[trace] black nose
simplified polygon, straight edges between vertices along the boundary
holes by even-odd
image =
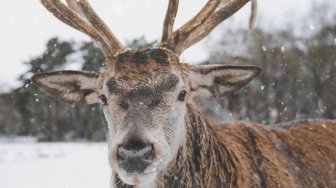
[[[132,142],[128,144],[120,146],[118,150],[118,155],[117,157],[119,166],[125,170],[129,173],[133,173],[135,172],[139,173],[144,172],[145,169],[150,165],[154,158],[153,145],[149,144],[145,144],[140,142]]]

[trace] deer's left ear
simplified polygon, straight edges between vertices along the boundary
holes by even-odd
[[[99,90],[97,84],[98,74],[86,72],[78,71],[54,71],[56,72],[38,73],[32,77],[32,81],[43,90],[47,93],[56,98],[62,101],[72,104],[80,105],[85,104],[90,104],[95,103],[99,101]]]
[[[194,66],[190,66],[188,74],[190,81],[191,96],[219,97],[221,97],[232,93],[239,89],[259,74],[261,70],[261,68],[253,66],[241,66],[219,65],[198,65]]]

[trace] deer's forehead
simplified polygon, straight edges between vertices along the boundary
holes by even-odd
[[[129,50],[120,54],[113,59],[114,63],[113,70],[109,71],[108,76],[105,80],[111,79],[108,77],[113,77],[118,80],[122,81],[129,82],[128,85],[133,85],[139,82],[154,81],[171,74],[174,70],[178,63],[178,57],[170,51],[158,48],[152,48],[148,49]]]
[[[172,65],[178,64],[178,57],[173,53],[167,50],[159,48],[150,48],[148,49],[143,49],[129,50],[122,53],[116,56],[113,60],[115,65],[114,70],[116,74],[135,74],[132,76],[143,75],[147,75],[154,72],[160,71],[163,73],[169,71]]]
[[[160,93],[163,93],[174,90],[178,84],[180,80],[178,76],[174,74],[167,74],[169,75],[164,75],[156,78],[146,77],[142,80],[135,81],[131,81],[127,79],[120,79],[113,77],[107,80],[105,84],[109,92],[111,93],[123,95],[143,95],[141,94],[148,95],[148,96]]]
[[[121,53],[114,58],[115,63],[119,64],[132,63],[130,64],[140,65],[147,64],[152,62],[157,64],[166,65],[166,66],[172,62],[170,61],[176,61],[177,59],[177,55],[170,51],[162,48],[146,48],[144,49],[134,49],[128,50],[122,53]]]

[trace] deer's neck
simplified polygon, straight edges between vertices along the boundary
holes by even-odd
[[[219,141],[213,126],[205,119],[202,116],[196,108],[188,106],[188,112],[186,116],[186,144],[179,149],[175,160],[171,161],[166,171],[161,172],[153,187],[161,188],[172,187],[170,188],[181,187],[238,187],[238,181],[242,176],[238,174],[237,167],[237,162],[238,160],[234,153],[221,142]],[[135,187],[133,186],[129,186],[122,184],[117,187]],[[115,175],[115,181],[119,183],[120,179]]]
[[[158,187],[221,187],[225,184],[229,187],[237,187],[237,173],[235,161],[237,160],[232,152],[221,143],[219,141],[212,125],[207,120],[203,118],[198,111],[191,107],[188,107],[188,112],[186,118],[186,137],[187,135],[186,145],[180,148],[175,161],[172,161],[164,177],[160,177],[165,180],[160,182],[165,183]]]

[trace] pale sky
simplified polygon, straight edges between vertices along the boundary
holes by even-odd
[[[15,81],[20,73],[22,73],[27,68],[21,63],[41,54],[45,47],[45,43],[52,37],[58,36],[62,39],[71,39],[79,41],[84,40],[90,40],[85,35],[73,29],[59,21],[55,18],[40,4],[39,0],[11,0],[3,1],[0,10],[0,92],[9,88],[18,85]],[[126,40],[131,40],[137,37],[144,36],[150,40],[159,39],[161,35],[162,25],[167,5],[169,0],[91,0],[90,2],[96,11],[110,27],[115,34],[124,44]],[[302,21],[302,17],[311,11],[313,7],[310,0],[258,0],[258,13],[256,24],[263,28],[272,30],[286,30],[289,24],[294,25]],[[180,0],[180,4],[175,26],[176,27],[180,26],[193,16],[208,1],[204,0]],[[200,62],[207,57],[207,38],[185,52],[181,58],[187,62],[194,63]],[[228,25],[228,27],[233,26],[245,27],[247,30],[247,25],[250,9],[248,4],[234,16],[234,25]],[[326,2],[336,10],[336,0],[315,0],[315,2]],[[307,23],[307,29],[313,29],[315,28]],[[325,12],[326,16],[332,13]],[[301,32],[305,32],[304,28]]]

